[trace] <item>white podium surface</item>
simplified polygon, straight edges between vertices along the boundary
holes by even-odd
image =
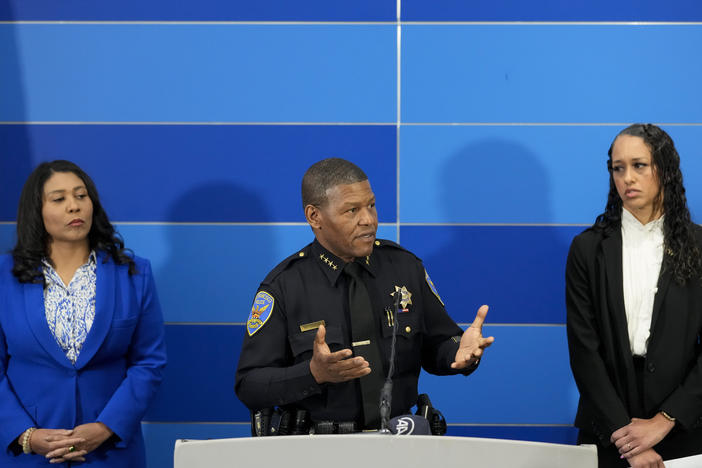
[[[199,440],[176,440],[174,455],[174,468],[243,468],[254,467],[323,468],[408,467],[427,468],[443,467],[554,468],[597,468],[596,446],[592,445],[577,446],[509,440],[459,437],[374,435],[370,434],[292,436]]]
[[[702,455],[696,455],[688,457],[664,461],[665,467],[668,468],[698,468],[702,467]]]

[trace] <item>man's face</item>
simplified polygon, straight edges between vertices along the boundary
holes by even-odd
[[[358,257],[364,257],[371,254],[376,236],[378,222],[374,196],[369,181],[365,180],[357,183],[337,185],[327,190],[327,203],[322,207],[317,207],[318,211],[314,232],[319,242],[328,250],[343,260],[349,262]]]

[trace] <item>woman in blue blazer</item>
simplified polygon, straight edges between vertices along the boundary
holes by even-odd
[[[11,254],[0,258],[0,466],[49,466],[49,462],[73,466],[81,465],[136,468],[145,466],[145,454],[140,422],[160,383],[166,361],[163,320],[149,262],[126,252],[100,203],[94,183],[79,167],[67,160],[40,164],[29,177],[21,193],[17,221],[17,243]]]

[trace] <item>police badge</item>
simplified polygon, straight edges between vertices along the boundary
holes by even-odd
[[[405,286],[400,287],[395,285],[395,291],[389,294],[394,297],[398,294],[400,295],[399,303],[402,308],[402,312],[408,312],[408,305],[412,304],[411,298],[412,294]]]

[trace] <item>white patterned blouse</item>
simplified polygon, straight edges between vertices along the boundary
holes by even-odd
[[[43,260],[43,271],[46,283],[44,291],[44,301],[46,318],[51,333],[70,361],[75,364],[87,335],[91,328],[95,317],[96,279],[96,253],[92,251],[87,262],[78,268],[67,287],[59,275],[46,259]]]

